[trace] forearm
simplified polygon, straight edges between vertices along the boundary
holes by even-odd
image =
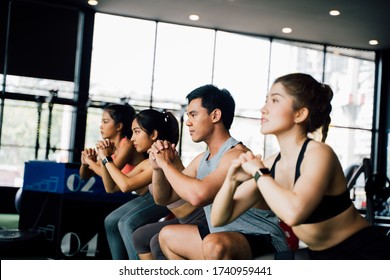
[[[101,167],[101,171],[103,183],[106,191],[108,193],[113,193],[121,190],[120,189],[119,187],[118,187],[108,171],[105,166],[102,165]]]
[[[140,168],[139,165],[128,174],[123,174],[112,162],[108,162],[105,166],[110,175],[112,179],[118,187],[122,192],[126,192],[137,191],[149,185],[152,181],[152,169],[148,167],[144,168]]]
[[[265,200],[268,205],[277,216],[287,224],[292,226],[296,225],[300,223],[297,219],[297,213],[298,209],[304,208],[296,195],[293,191],[284,188],[277,184],[274,179],[270,176],[261,176],[257,183],[257,186]]]
[[[166,178],[163,171],[160,169],[153,171],[153,177],[152,181],[153,185],[153,197],[156,203],[156,204],[163,205],[167,205],[176,200],[178,196],[174,194],[176,194],[173,190],[170,184]]]
[[[137,190],[137,188],[131,188],[134,186],[129,185],[128,181],[129,177],[121,172],[121,170],[112,162],[106,163],[105,170],[107,172],[108,176],[106,176],[106,178],[109,182],[111,181],[116,184],[115,188],[116,190],[116,188],[123,192],[129,192]]]
[[[95,175],[93,171],[89,169],[89,165],[84,163],[85,164],[81,164],[79,171],[80,178],[84,180],[88,179]]]
[[[233,201],[234,194],[237,188],[237,182],[228,178],[226,178],[220,190],[217,194],[213,202],[211,213],[211,222],[213,226],[222,226],[228,223],[232,220],[233,206],[234,206]]]
[[[162,168],[164,172],[166,178],[170,184],[172,188],[179,197],[187,201],[194,206],[198,206],[199,207],[211,203],[215,195],[211,193],[207,187],[202,186],[200,180],[191,176],[188,176],[177,169],[174,165],[170,164],[165,164]]]
[[[102,176],[101,169],[101,164],[100,164],[97,162],[93,161],[89,161],[88,164],[89,164],[89,168],[95,175]]]

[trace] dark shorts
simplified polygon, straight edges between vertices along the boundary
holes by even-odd
[[[268,234],[256,235],[243,234],[250,246],[252,254],[252,258],[255,258],[262,255],[276,252],[276,250],[271,241],[271,235]]]
[[[250,247],[252,253],[252,257],[255,258],[261,255],[277,252],[275,248],[271,242],[271,237],[269,234],[255,235],[239,233],[241,234],[245,237]],[[198,225],[198,228],[201,239],[203,240],[210,232],[208,227],[203,225]]]
[[[210,231],[207,225],[198,225],[198,229],[200,236],[202,240],[209,234],[210,234]]]

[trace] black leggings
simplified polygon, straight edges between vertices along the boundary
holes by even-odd
[[[161,260],[166,259],[160,247],[158,239],[158,235],[162,228],[167,225],[174,224],[182,224],[207,225],[207,221],[204,212],[203,208],[198,208],[186,217],[182,218],[175,218],[145,225],[137,229],[133,234],[133,240],[135,249],[138,254],[147,253],[151,252],[155,260]]]

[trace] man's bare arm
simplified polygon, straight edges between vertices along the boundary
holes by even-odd
[[[203,154],[197,156],[183,172],[179,172],[172,163],[163,159],[161,155],[157,154],[156,156],[156,160],[163,171],[167,180],[179,196],[193,205],[199,207],[212,203],[213,200],[223,183],[229,167],[233,159],[237,158],[242,153],[248,149],[242,146],[233,148],[224,154],[218,166],[212,173],[201,179],[195,178],[197,169]]]

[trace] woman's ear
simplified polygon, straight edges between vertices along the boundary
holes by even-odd
[[[158,131],[157,130],[153,130],[152,135],[151,133],[151,137],[152,141],[156,141],[158,137]]]
[[[298,124],[304,122],[305,122],[308,117],[309,113],[309,110],[305,107],[304,107],[300,109],[296,112],[295,121],[295,123]]]
[[[119,123],[115,126],[118,127],[116,129],[117,131],[121,131],[123,128],[123,123]]]
[[[212,113],[211,112],[212,121],[215,123],[221,120],[222,113],[220,109],[214,109]]]

